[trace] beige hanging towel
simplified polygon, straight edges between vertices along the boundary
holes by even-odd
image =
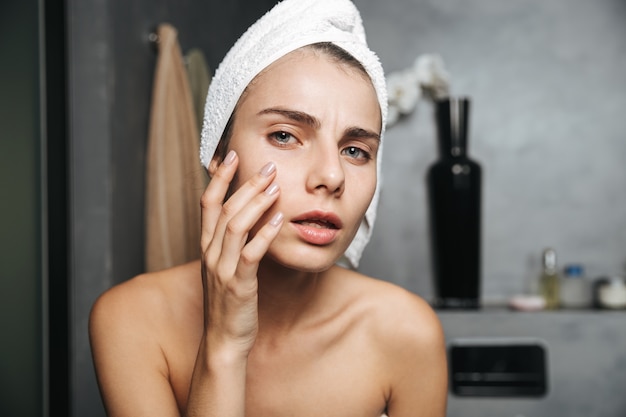
[[[203,52],[198,48],[193,48],[186,53],[184,58],[186,63],[186,67],[189,79],[190,88],[199,132],[201,131],[203,122],[204,110],[207,94],[211,79],[211,72]]]
[[[200,220],[200,197],[207,182],[207,176],[198,159],[199,133],[188,78],[177,37],[177,32],[170,24],[161,24],[158,28],[158,55],[154,79],[147,154],[146,187],[146,219],[145,266],[147,271],[155,271],[178,265],[199,258]]]

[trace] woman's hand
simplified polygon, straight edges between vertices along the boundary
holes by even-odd
[[[268,163],[255,175],[243,184],[224,202],[237,169],[239,160],[235,152],[231,150],[215,173],[202,197],[202,232],[201,239],[202,261],[202,276],[204,292],[204,304],[205,340],[210,351],[234,354],[238,357],[246,357],[254,343],[258,329],[257,274],[259,263],[279,231],[283,218],[282,213],[276,213],[270,221],[261,227],[254,236],[250,236],[251,230],[277,199],[280,189],[274,181],[276,169],[274,163]]]

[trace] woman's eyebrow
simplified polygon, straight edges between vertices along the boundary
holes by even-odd
[[[273,114],[277,114],[285,117],[296,122],[303,123],[309,126],[314,129],[319,129],[321,125],[320,121],[316,117],[304,112],[294,110],[279,108],[268,108],[260,111],[257,115]]]
[[[351,127],[345,130],[345,137],[353,138],[358,139],[373,139],[380,142],[380,134],[370,130],[359,127]]]
[[[309,126],[314,129],[318,130],[321,126],[320,120],[314,116],[304,112],[300,111],[281,108],[268,108],[260,111],[257,115],[276,114],[285,117],[296,122],[302,123]],[[345,137],[367,139],[373,139],[380,142],[380,134],[364,128],[355,126],[347,128],[344,135]]]

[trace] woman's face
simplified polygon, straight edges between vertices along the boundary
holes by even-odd
[[[321,53],[306,48],[291,53],[272,64],[251,83],[238,105],[229,148],[236,151],[240,159],[238,173],[232,188],[236,189],[269,162],[275,162],[277,169],[276,181],[280,187],[281,193],[276,203],[262,218],[259,224],[264,224],[279,210],[286,216],[283,227],[269,249],[269,256],[282,265],[299,270],[314,271],[324,270],[336,262],[351,242],[372,199],[376,185],[376,158],[380,142],[381,121],[380,110],[374,88],[364,74]]]

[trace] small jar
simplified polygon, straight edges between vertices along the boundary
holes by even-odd
[[[626,281],[623,277],[615,276],[614,277],[602,279],[596,284],[596,300],[598,307],[605,309],[626,309]]]

